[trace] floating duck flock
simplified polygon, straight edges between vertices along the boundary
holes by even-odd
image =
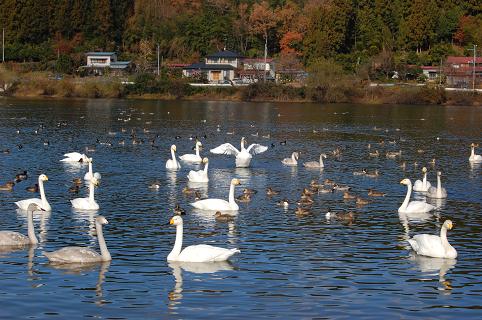
[[[292,208],[294,215],[301,218],[313,215],[312,206],[319,194],[341,192],[344,201],[354,201],[358,207],[369,205],[374,201],[385,201],[386,193],[369,188],[365,195],[353,193],[350,186],[341,184],[329,179],[322,181],[312,180],[301,192],[297,200],[289,199],[293,194],[285,194],[268,186],[264,192],[268,200],[288,210]],[[0,246],[26,246],[38,243],[33,220],[34,213],[41,215],[52,210],[45,185],[50,180],[45,172],[37,177],[37,184],[26,187],[27,191],[41,194],[39,199],[35,197],[16,201],[15,204],[19,209],[27,212],[27,235],[14,231],[0,231]],[[237,248],[225,248],[202,244],[182,248],[184,227],[182,215],[187,213],[178,203],[173,209],[174,215],[168,223],[176,227],[175,243],[172,250],[167,257],[167,261],[200,262],[211,262],[224,261],[241,251]],[[218,222],[232,222],[240,209],[238,202],[250,202],[259,191],[253,189],[243,188],[241,195],[236,196],[236,187],[241,186],[241,179],[233,177],[225,199],[210,198],[204,199],[196,188],[183,187],[182,192],[194,198],[190,205],[209,214]],[[421,200],[412,200],[412,191],[434,199],[444,199],[448,197],[448,192],[442,185],[442,171],[435,171],[437,182],[435,187],[428,180],[429,170],[424,166],[421,170],[421,179],[416,180],[414,184],[407,178],[401,180],[400,184],[406,186],[406,196],[400,204],[398,213],[409,217],[428,213],[434,210],[435,206]],[[80,152],[66,152],[59,161],[66,164],[87,165],[88,169],[83,178],[74,178],[68,192],[78,193],[84,181],[88,186],[89,192],[88,197],[71,199],[71,206],[76,209],[96,211],[102,206],[95,200],[95,188],[100,185],[101,174],[93,170],[94,158]],[[79,247],[67,247],[51,252],[43,252],[52,263],[87,263],[108,261],[112,259],[103,235],[102,227],[109,223],[104,216],[96,216],[95,225],[100,253],[89,248]],[[178,159],[175,143],[165,153],[167,159],[165,165],[166,169],[180,175],[185,174],[180,170],[193,164],[201,164],[205,166],[198,171],[190,170],[187,175],[189,182],[200,184],[208,184],[212,182],[209,178],[209,159],[200,155],[204,146],[199,137],[189,137],[194,143],[194,153],[181,155]],[[407,240],[414,252],[420,255],[437,258],[456,259],[457,250],[449,244],[446,233],[454,227],[452,220],[446,220],[440,230],[440,235],[418,234]],[[209,150],[213,156],[235,156],[234,167],[245,168],[250,166],[255,155],[268,151],[269,147],[256,143],[249,145],[246,149],[247,139],[242,136],[239,150],[228,142]],[[321,153],[317,150],[312,152],[319,154],[319,160],[299,163],[303,153],[294,149],[289,157],[279,160],[286,167],[304,167],[308,170],[312,169],[323,170],[330,166],[330,157],[339,158],[343,152],[341,148]],[[346,224],[351,224],[357,220],[357,212],[345,211],[336,212],[329,210],[324,214],[326,219]],[[29,178],[28,170],[15,174],[15,178],[0,185],[0,191],[13,192],[16,186]],[[364,176],[368,178],[378,178],[382,174],[377,170],[369,170],[365,168],[353,172],[353,176]],[[476,144],[471,144],[470,163],[482,163],[482,156],[475,154]],[[381,152],[370,144],[367,147],[367,157],[381,157]],[[402,150],[385,152],[386,159],[402,159]],[[131,137],[131,144],[145,144],[132,130]],[[158,190],[162,185],[158,180],[145,187]],[[257,131],[252,137],[269,139],[271,135],[260,135]],[[112,142],[96,139],[98,145],[112,145]],[[85,152],[95,152],[95,147],[87,146]],[[150,142],[151,146],[159,149],[153,138]],[[408,163],[401,161],[400,168],[405,169]],[[435,158],[428,164],[435,167]],[[109,132],[107,136],[115,136],[116,132]],[[120,146],[126,143],[124,139],[119,141]],[[227,131],[226,135],[232,135],[235,131]],[[279,145],[288,145],[285,139]],[[7,149],[2,152],[7,155],[11,151]],[[380,141],[378,145],[383,146],[386,141]],[[397,142],[388,141],[389,145]],[[176,140],[183,137],[175,136]],[[272,142],[271,149],[276,145]],[[220,132],[220,126],[215,130]],[[22,134],[19,129],[16,134]],[[144,133],[150,132],[145,128]]]

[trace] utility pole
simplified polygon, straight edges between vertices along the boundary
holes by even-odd
[[[473,58],[473,90],[475,93],[475,83],[476,77],[475,78],[476,61],[476,51],[477,45],[474,44],[473,49],[474,53]]]
[[[2,31],[2,63],[6,62],[5,61],[5,40],[4,42],[5,34],[5,28],[3,28]]]
[[[267,30],[265,36],[265,40],[264,57],[264,68],[263,66],[264,74],[264,83],[266,83],[266,72],[267,66],[266,68],[267,60],[267,45],[268,37]]]
[[[157,74],[159,77],[160,73],[160,64],[159,57],[160,51],[159,44],[157,44]]]

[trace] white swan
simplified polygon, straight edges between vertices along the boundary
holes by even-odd
[[[420,255],[432,257],[437,258],[442,258],[453,259],[457,258],[457,253],[456,249],[451,246],[447,239],[447,230],[452,229],[453,225],[451,220],[446,220],[443,225],[440,232],[440,236],[425,234],[421,234],[413,236],[413,238],[407,240],[415,252]]]
[[[481,162],[482,162],[482,155],[479,155],[475,154],[475,147],[478,146],[473,143],[471,145],[471,154],[468,161],[476,163]]]
[[[34,203],[30,203],[27,209],[27,223],[28,223],[27,227],[28,237],[20,233],[12,231],[0,231],[0,246],[18,246],[32,244],[37,244],[38,240],[35,234],[33,220],[33,211],[42,209],[38,205]]]
[[[431,183],[428,181],[427,180],[427,168],[425,167],[422,168],[423,175],[423,179],[421,180],[416,180],[413,187],[413,190],[419,192],[427,192],[430,187],[431,187]]]
[[[36,198],[33,198],[22,200],[14,203],[18,206],[17,207],[23,210],[28,210],[28,208],[29,204],[34,203],[38,205],[43,211],[51,211],[51,207],[46,198],[45,194],[44,185],[44,181],[48,181],[48,177],[44,174],[41,174],[38,178],[38,183],[40,194],[40,199]]]
[[[181,166],[179,162],[177,161],[175,153],[176,151],[176,147],[177,146],[173,145],[171,147],[171,155],[172,159],[168,159],[166,163],[166,169],[171,169],[176,170],[181,169]]]
[[[240,150],[236,149],[234,146],[229,143],[225,143],[215,148],[210,150],[211,153],[218,154],[235,155],[236,157],[235,161],[236,167],[240,168],[245,167],[249,167],[253,155],[265,152],[269,148],[259,144],[252,144],[247,148],[245,148],[246,139],[243,136],[241,139]]]
[[[203,170],[196,171],[192,170],[189,173],[187,177],[190,182],[207,183],[209,180],[207,172],[208,168],[209,161],[208,163],[208,158],[204,158],[203,161],[203,162],[205,165]]]
[[[68,153],[64,154],[65,159],[59,160],[62,162],[78,162],[83,163],[88,161],[86,160],[90,159],[84,154],[83,154],[76,152],[70,152],[72,153]]]
[[[234,196],[234,187],[240,184],[240,180],[235,178],[231,180],[229,195],[229,201],[221,199],[205,199],[197,201],[190,204],[194,207],[203,210],[226,211],[234,211],[239,210],[239,207],[235,201]]]
[[[181,252],[183,237],[183,219],[179,216],[175,216],[170,219],[170,224],[176,226],[176,237],[174,247],[167,257],[168,261],[198,262],[207,262],[226,261],[233,255],[241,251],[237,249],[228,249],[207,245],[195,245],[186,247]]]
[[[94,190],[96,185],[97,187],[99,183],[98,181],[94,176],[89,182],[89,197],[83,198],[76,198],[72,200],[71,201],[73,207],[77,209],[88,210],[98,210],[99,206],[97,202],[95,201],[94,196]]]
[[[197,141],[195,145],[195,150],[196,154],[186,154],[179,157],[182,161],[194,163],[200,163],[202,162],[202,158],[200,156],[199,152],[199,148],[202,147],[202,143],[199,141]]]
[[[98,262],[111,261],[111,256],[107,248],[103,234],[102,229],[102,225],[109,224],[105,217],[101,216],[97,216],[95,220],[95,224],[98,241],[100,249],[100,254],[93,250],[89,248],[83,247],[65,247],[56,251],[50,252],[42,252],[51,262],[60,263],[91,263]]]
[[[410,180],[408,179],[404,179],[399,183],[402,184],[407,185],[407,193],[403,203],[402,204],[398,210],[399,213],[421,213],[428,212],[434,209],[435,209],[435,207],[423,201],[411,201],[410,203],[410,198],[412,190],[412,185]]]
[[[439,170],[437,173],[437,187],[433,187],[433,186],[428,189],[427,196],[431,198],[442,199],[447,198],[447,193],[446,189],[442,187],[441,180],[441,173]]]
[[[324,168],[323,158],[327,158],[326,154],[320,154],[320,157],[319,162],[313,161],[307,162],[302,164],[306,167],[309,168]]]
[[[298,164],[297,159],[298,161],[299,155],[299,153],[297,152],[293,152],[291,156],[291,158],[284,158],[282,161],[283,164],[289,166],[297,166]]]
[[[93,173],[93,171],[92,164],[93,160],[92,158],[88,158],[87,160],[89,168],[88,167],[88,171],[84,176],[84,180],[89,181],[90,181],[92,177],[94,177],[98,180],[102,179],[101,178],[101,174],[98,172]]]

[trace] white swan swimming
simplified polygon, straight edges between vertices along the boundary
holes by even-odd
[[[413,238],[407,240],[415,252],[420,255],[432,257],[437,258],[442,258],[453,259],[457,258],[457,252],[455,248],[450,245],[447,238],[447,231],[452,229],[453,225],[451,220],[446,220],[443,225],[440,232],[440,236],[425,234],[421,234],[413,236]]]
[[[482,155],[479,155],[475,154],[475,147],[478,146],[473,143],[471,145],[471,154],[469,158],[469,161],[475,163],[477,163],[482,162]]]
[[[101,178],[101,174],[98,172],[93,173],[93,170],[92,165],[93,159],[92,158],[88,158],[87,160],[88,164],[88,171],[84,176],[84,180],[89,181],[90,181],[92,177],[94,177],[98,180],[102,179]]]
[[[60,263],[91,263],[98,262],[111,261],[111,256],[107,248],[103,234],[102,225],[109,224],[105,217],[101,216],[97,216],[95,222],[96,232],[100,249],[100,254],[93,250],[89,248],[85,247],[65,247],[56,251],[50,252],[42,252],[51,262]]]
[[[71,201],[73,207],[77,209],[88,210],[98,210],[99,206],[97,202],[95,201],[94,196],[94,190],[96,185],[97,187],[99,183],[98,181],[94,176],[89,182],[89,197],[83,198],[76,198],[72,200]]]
[[[195,154],[186,154],[179,157],[182,161],[194,163],[201,163],[202,161],[202,159],[199,153],[199,148],[202,147],[202,143],[200,141],[196,141],[195,148]]]
[[[240,184],[240,180],[235,178],[231,180],[229,195],[229,201],[221,199],[205,199],[197,201],[190,204],[194,207],[203,210],[226,211],[234,211],[239,210],[239,207],[235,201],[234,196],[234,187]]]
[[[189,173],[187,177],[190,182],[192,182],[205,183],[209,181],[207,170],[208,170],[209,161],[208,158],[204,158],[203,161],[205,165],[203,170],[196,171],[192,170]]]
[[[27,229],[28,237],[18,232],[10,231],[0,231],[0,246],[18,246],[32,244],[37,244],[38,240],[35,234],[34,226],[33,221],[33,211],[42,209],[38,205],[34,203],[29,203],[27,210]]]
[[[48,177],[44,174],[41,174],[38,178],[38,183],[40,194],[40,199],[36,198],[33,198],[22,200],[14,203],[18,206],[17,207],[23,210],[28,210],[28,208],[29,204],[34,203],[38,205],[43,211],[51,211],[51,207],[46,198],[45,194],[44,185],[44,181],[48,181]]]
[[[425,167],[422,168],[423,175],[423,179],[421,180],[416,180],[413,187],[413,190],[419,192],[427,192],[430,187],[431,187],[431,183],[428,181],[427,180],[427,168]]]
[[[289,166],[297,166],[298,164],[297,159],[298,161],[299,155],[299,153],[297,152],[293,152],[291,156],[291,158],[284,158],[282,161],[283,164]]]
[[[431,198],[442,199],[447,198],[447,193],[446,189],[442,187],[441,180],[441,175],[442,175],[440,171],[438,171],[437,174],[437,187],[433,187],[433,186],[428,189],[427,196]]]
[[[59,160],[62,162],[75,162],[86,163],[89,158],[84,154],[83,154],[76,152],[70,152],[72,153],[68,153],[64,154],[65,159]]]
[[[218,154],[235,155],[236,157],[235,161],[236,167],[241,168],[249,167],[253,155],[265,152],[269,148],[259,144],[252,144],[247,148],[245,148],[246,139],[243,136],[241,139],[240,150],[236,149],[233,145],[229,143],[225,143],[215,148],[210,150],[211,153]]]
[[[422,213],[431,211],[431,210],[435,209],[435,207],[423,201],[410,201],[410,198],[412,190],[412,185],[410,180],[408,179],[404,179],[399,183],[402,184],[407,185],[407,193],[403,203],[402,204],[398,210],[399,213]]]
[[[207,262],[226,261],[233,255],[241,251],[237,249],[228,249],[207,245],[194,245],[186,247],[181,252],[183,237],[183,219],[179,216],[175,216],[170,219],[170,224],[176,226],[176,237],[174,247],[167,257],[168,261],[198,262]]]
[[[307,162],[302,164],[306,167],[309,168],[324,168],[323,158],[327,158],[326,154],[320,154],[319,162],[313,161]]]
[[[171,149],[171,156],[172,158],[167,160],[166,165],[166,169],[170,169],[175,170],[181,169],[181,166],[179,162],[177,161],[175,153],[176,151],[176,146],[174,145],[172,145],[170,151]]]

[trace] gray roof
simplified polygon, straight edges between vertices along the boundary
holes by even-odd
[[[117,54],[114,52],[87,52],[86,55],[93,56],[111,56]]]
[[[117,61],[115,62],[111,62],[110,64],[110,68],[117,69],[124,69],[128,67],[130,63],[130,61]]]
[[[229,64],[207,64],[203,62],[199,62],[201,63],[195,63],[185,67],[182,69],[193,69],[212,70],[233,70],[236,68],[235,67]]]
[[[241,54],[227,50],[223,50],[213,54],[208,55],[207,58],[242,58],[243,56]]]

